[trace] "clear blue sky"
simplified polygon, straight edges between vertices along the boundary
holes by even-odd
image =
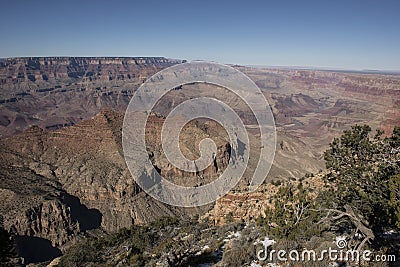
[[[304,66],[363,69],[400,70],[400,1],[344,1],[340,0],[298,1],[200,1],[166,1],[136,0],[128,1],[107,1],[17,0],[4,0],[0,1],[1,23],[0,57],[29,56],[161,56],[191,60],[198,59],[229,63],[253,65]]]

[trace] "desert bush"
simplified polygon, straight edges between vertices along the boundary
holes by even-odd
[[[242,266],[251,262],[256,254],[255,248],[253,244],[245,242],[244,240],[240,240],[240,241],[233,242],[233,243],[229,249],[224,250],[222,260],[222,266],[231,266],[233,267],[238,266]]]
[[[77,267],[84,266],[88,263],[92,263],[98,265],[99,265],[105,261],[102,259],[101,250],[102,246],[103,248],[102,240],[100,239],[90,238],[78,244],[72,246],[64,256],[60,260],[58,266],[63,267]]]

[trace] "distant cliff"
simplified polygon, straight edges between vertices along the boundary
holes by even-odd
[[[182,60],[176,60],[159,57],[39,57],[37,58],[11,58],[0,61],[0,137],[9,136],[22,131],[32,125],[53,129],[72,124],[91,117],[98,113],[103,108],[112,108],[124,111],[134,91],[149,77],[164,68],[183,62]]]
[[[177,63],[181,63],[181,60],[174,60],[161,57],[28,57],[24,58],[7,58],[0,62],[0,86],[8,86],[18,84],[25,82],[31,83],[64,79],[80,79],[92,81],[97,79],[110,80],[130,80],[145,73],[136,72],[139,69],[150,69],[166,67]]]

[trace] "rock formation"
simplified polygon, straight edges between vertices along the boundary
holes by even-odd
[[[10,58],[0,62],[0,137],[9,136],[15,133],[20,132],[32,125],[38,125],[44,128],[56,129],[64,126],[71,125],[95,115],[103,108],[113,108],[117,110],[124,111],[133,93],[141,83],[161,69],[183,61],[163,58],[90,58],[68,57],[45,57],[43,58]]]
[[[0,196],[4,201],[0,208],[4,217],[4,225],[6,229],[17,236],[41,238],[49,240],[54,247],[60,247],[72,240],[80,233],[95,229],[100,229],[110,232],[136,224],[148,223],[162,216],[189,216],[207,208],[191,209],[180,209],[163,204],[146,195],[136,184],[126,167],[122,152],[121,142],[122,114],[108,110],[101,113],[89,120],[57,130],[44,130],[38,127],[33,127],[23,133],[1,140],[0,144],[2,169],[0,184]],[[229,161],[229,144],[224,140],[224,136],[211,136],[199,126],[203,123],[193,122],[188,125],[186,131],[199,137],[204,136],[216,137],[218,147],[218,151],[214,165],[199,173],[183,173],[166,164],[164,159],[159,156],[161,144],[149,143],[148,145],[155,167],[178,183],[185,184],[189,181],[200,184],[216,178],[219,173],[223,171]],[[161,129],[164,119],[151,115],[147,129],[150,134]],[[182,144],[183,150],[190,151],[185,144]],[[197,140],[187,141],[190,144],[195,144]],[[149,140],[158,140],[155,135]]]
[[[121,137],[123,113],[136,89],[149,77],[161,69],[183,61],[160,58],[48,58],[9,58],[0,62],[0,196],[2,200],[0,208],[4,227],[16,236],[24,257],[40,262],[47,258],[34,258],[35,253],[27,247],[48,247],[48,254],[55,257],[70,244],[87,235],[99,235],[135,224],[144,224],[165,215],[190,216],[198,213],[218,224],[224,224],[228,213],[235,219],[253,220],[267,206],[275,187],[266,184],[253,194],[244,192],[246,183],[240,184],[235,190],[212,205],[195,209],[180,209],[157,202],[139,189],[126,167],[122,152]],[[278,138],[275,160],[267,178],[274,180],[301,178],[305,173],[316,173],[325,168],[321,153],[332,139],[354,124],[365,124],[388,131],[400,123],[400,77],[395,75],[368,74],[307,70],[260,69],[235,66],[248,75],[258,85],[269,102],[275,116]],[[147,125],[146,143],[150,159],[155,167],[163,176],[180,185],[202,185],[216,178],[228,166],[230,147],[226,133],[218,123],[199,120],[188,123],[180,135],[181,150],[186,157],[194,160],[199,156],[198,142],[205,137],[211,137],[217,145],[218,153],[212,165],[197,173],[185,173],[171,165],[163,154],[160,144],[160,133],[164,118],[169,111],[184,101],[199,96],[214,97],[230,105],[240,116],[248,128],[252,150],[258,149],[256,121],[245,103],[223,88],[207,84],[189,84],[178,87],[163,98],[155,108],[156,115],[151,115]],[[258,159],[251,154],[249,166],[244,176],[246,182],[250,179]]]

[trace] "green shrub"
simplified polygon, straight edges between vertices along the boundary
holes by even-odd
[[[400,175],[395,175],[390,178],[389,183],[390,196],[389,205],[389,212],[388,216],[391,217],[391,221],[393,225],[397,226],[400,230]]]

